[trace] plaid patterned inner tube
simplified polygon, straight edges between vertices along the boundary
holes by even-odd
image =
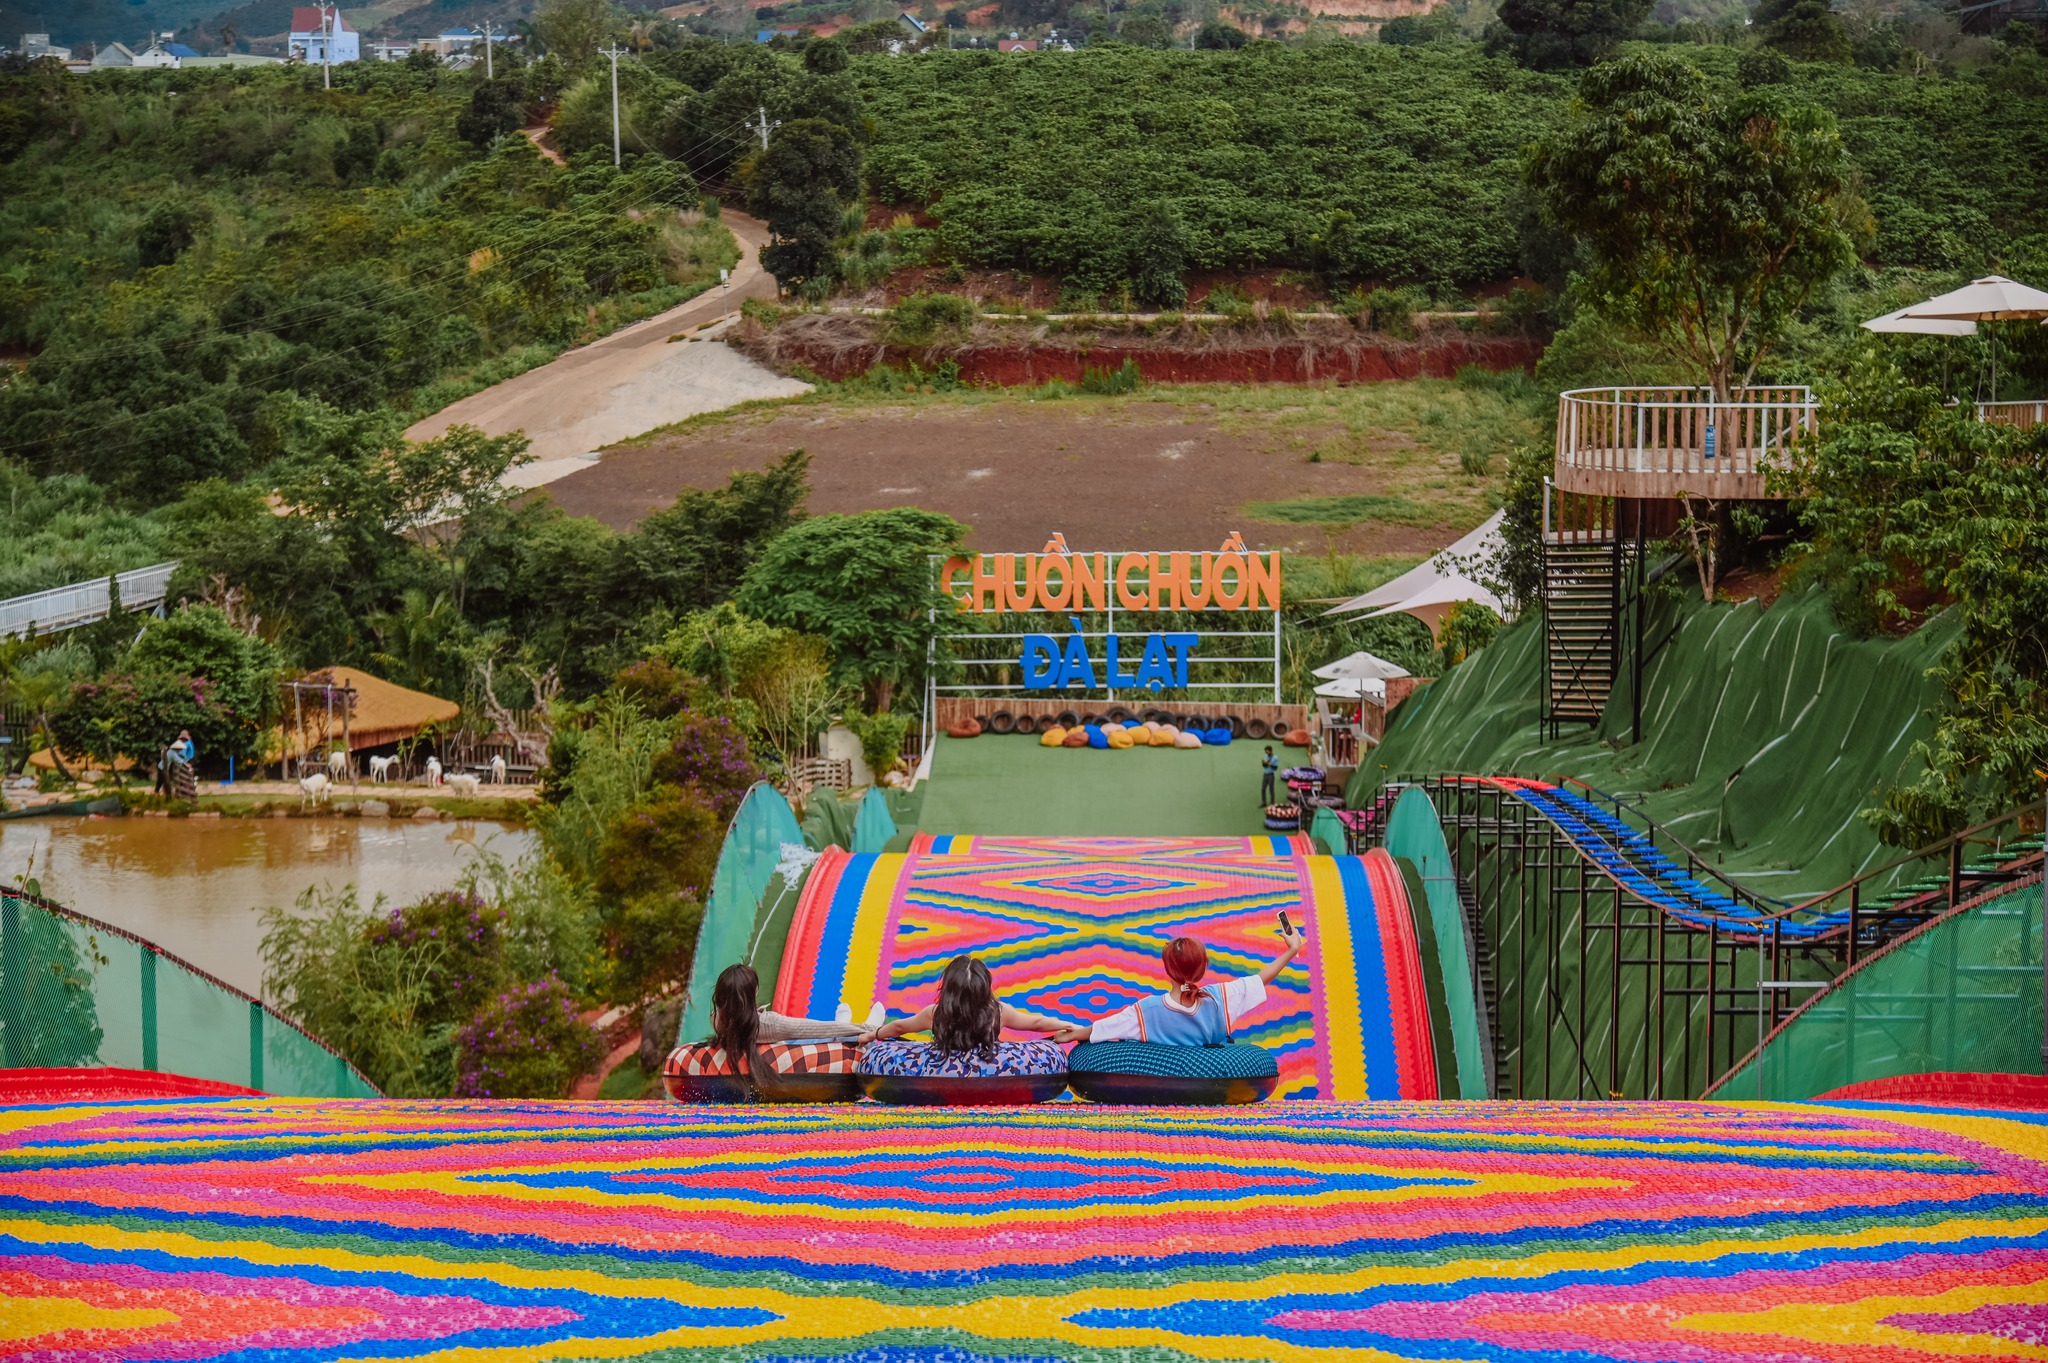
[[[849,1040],[823,1040],[819,1041],[771,1043],[758,1048],[763,1065],[757,1083],[735,1073],[725,1050],[706,1042],[677,1047],[664,1062],[662,1077],[665,1090],[674,1101],[699,1103],[761,1102],[856,1102],[861,1092],[856,1070],[859,1048]]]

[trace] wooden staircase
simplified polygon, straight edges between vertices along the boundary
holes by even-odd
[[[1546,654],[1543,721],[1545,732],[1555,737],[1566,723],[1598,724],[1612,692],[1621,660],[1621,546],[1618,538],[1575,537],[1545,543],[1543,598]]]

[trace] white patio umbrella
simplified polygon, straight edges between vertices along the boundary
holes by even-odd
[[[1901,311],[1905,318],[1914,320],[1987,321],[2048,320],[2048,294],[2003,276],[1989,276],[1972,281],[1967,285]],[[1997,402],[1997,348],[1995,331],[1991,338],[1992,382],[1991,401]]]
[[[1333,681],[1350,681],[1383,680],[1410,676],[1411,672],[1396,664],[1365,651],[1359,651],[1312,671],[1314,676]]]
[[[1384,679],[1368,678],[1345,678],[1325,682],[1315,688],[1316,696],[1332,699],[1351,701],[1367,700],[1380,705],[1385,705],[1386,684]]]
[[[1910,308],[1903,308],[1860,323],[1862,329],[1878,333],[1935,335],[1949,337],[1973,335],[1978,330],[1974,321],[1958,319],[1909,317]]]

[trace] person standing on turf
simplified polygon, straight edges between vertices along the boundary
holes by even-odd
[[[1261,806],[1270,806],[1276,802],[1276,783],[1279,766],[1271,745],[1265,747],[1262,770],[1262,787]]]

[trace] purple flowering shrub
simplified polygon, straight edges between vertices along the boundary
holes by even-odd
[[[654,758],[652,776],[658,784],[694,791],[713,812],[721,828],[733,818],[747,790],[762,777],[743,733],[729,718],[688,713],[677,717],[668,747]]]
[[[558,978],[552,975],[528,984],[514,986],[485,1001],[472,1019],[456,1030],[456,1097],[558,1099],[566,1095],[577,1078],[595,1069],[606,1053],[604,1037],[580,1018],[574,997]]]
[[[387,918],[373,921],[364,935],[371,949],[402,949],[432,963],[419,1022],[426,1027],[451,1025],[469,1017],[504,983],[504,911],[473,894],[453,890],[432,894],[411,905],[391,911]]]

